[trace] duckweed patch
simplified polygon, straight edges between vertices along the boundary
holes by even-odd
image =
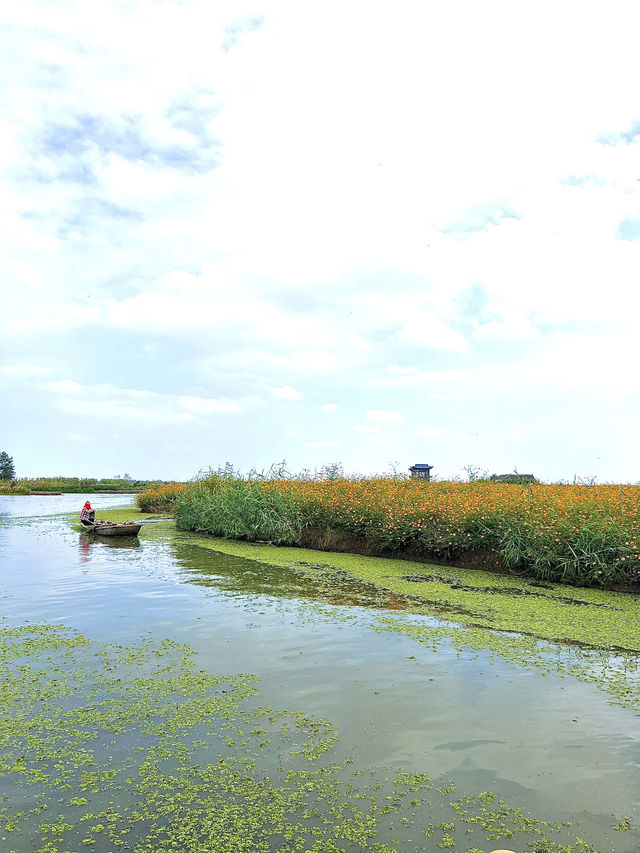
[[[475,593],[498,593],[502,595],[520,595],[537,597],[567,603],[567,598],[563,595],[550,595],[536,591],[539,588],[554,589],[550,586],[537,583],[529,583],[522,587],[513,587],[508,589],[503,587],[489,586],[480,587],[462,583],[454,579],[450,579],[435,575],[406,575],[399,577],[401,581],[421,583],[430,582],[439,582],[447,584],[453,589],[467,591]],[[586,601],[576,597],[571,599],[572,604],[577,606],[604,607],[610,609],[622,609],[613,605],[604,602]]]
[[[376,620],[379,629],[406,636],[426,645],[437,651],[442,645],[450,644],[460,652],[467,655],[471,652],[486,653],[512,664],[536,670],[543,676],[553,675],[573,678],[581,682],[593,685],[608,694],[610,703],[634,710],[640,709],[640,661],[638,657],[611,653],[604,650],[585,649],[578,646],[562,647],[560,654],[558,645],[523,635],[508,635],[476,628],[463,628],[450,624],[441,626],[419,623],[409,618],[395,617],[380,617]]]
[[[192,649],[169,639],[154,642],[148,635],[135,645],[102,644],[56,624],[11,626],[0,622],[1,715],[0,769],[5,795],[0,804],[0,836],[4,850],[20,853],[76,853],[89,847],[102,851],[210,853],[288,851],[319,853],[366,850],[384,853],[446,849],[488,851],[497,840],[517,838],[518,850],[586,852],[594,849],[570,835],[568,824],[551,823],[529,814],[491,792],[457,792],[453,783],[421,773],[357,768],[349,760],[338,766],[330,757],[339,734],[329,721],[259,704],[259,683],[252,674],[216,675],[197,669]]]
[[[545,675],[553,673],[595,685],[610,695],[612,702],[634,710],[640,708],[640,607],[636,595],[599,590],[570,588],[557,585],[535,586],[529,593],[529,585],[525,580],[483,572],[439,566],[422,581],[406,580],[408,563],[401,561],[325,552],[321,563],[315,562],[316,552],[301,549],[251,544],[181,533],[195,545],[293,570],[315,583],[317,599],[329,603],[375,607],[403,613],[376,618],[379,629],[405,635],[433,647],[450,642],[461,651],[485,652],[517,665],[535,669]],[[437,618],[437,624],[414,619],[421,614]]]
[[[527,634],[545,640],[579,644],[600,649],[640,652],[640,598],[635,594],[541,583],[533,580],[469,569],[445,566],[431,566],[432,571],[424,573],[425,564],[390,559],[338,553],[322,552],[323,562],[318,561],[318,552],[305,549],[248,543],[177,531],[180,541],[276,566],[290,568],[303,575],[321,580],[328,600],[333,592],[345,594],[348,584],[360,596],[363,604],[409,610],[421,609],[438,616],[469,617],[458,621],[475,626]],[[152,515],[126,510],[109,510],[101,514],[111,521],[155,519]],[[174,523],[163,519],[144,526],[141,535],[147,538],[175,531]]]
[[[223,552],[306,572],[322,569],[327,577],[349,577],[372,585],[377,589],[406,599],[409,605],[420,603],[437,608],[437,613],[455,615],[462,611],[474,614],[474,623],[498,630],[522,632],[544,639],[572,642],[594,647],[640,652],[640,606],[637,595],[600,590],[552,585],[531,587],[526,579],[495,575],[487,572],[444,566],[430,567],[437,571],[424,575],[424,565],[400,560],[335,553],[323,553],[323,562],[319,565],[314,558],[318,552],[302,549],[251,544],[194,535],[193,543]],[[408,581],[408,567],[413,570]],[[415,575],[421,575],[425,580],[417,580]]]

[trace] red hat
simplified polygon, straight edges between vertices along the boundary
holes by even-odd
[[[84,505],[85,508],[87,508],[91,509],[91,506],[89,501],[87,500]]]

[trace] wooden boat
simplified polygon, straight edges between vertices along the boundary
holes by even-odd
[[[141,528],[141,523],[131,522],[123,522],[119,523],[99,520],[90,524],[83,524],[82,528],[88,532],[103,536],[137,536]]]

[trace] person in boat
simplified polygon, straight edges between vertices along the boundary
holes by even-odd
[[[95,521],[95,512],[92,508],[90,503],[87,499],[81,511],[80,518],[81,524],[84,526],[91,526]]]

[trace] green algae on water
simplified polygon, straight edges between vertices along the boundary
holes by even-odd
[[[466,653],[484,652],[519,666],[592,684],[607,694],[614,703],[633,710],[640,709],[640,601],[632,594],[548,584],[541,586],[534,581],[466,569],[413,563],[406,561],[232,541],[175,530],[170,520],[146,526],[142,535],[149,538],[166,537],[183,552],[204,548],[292,571],[307,582],[309,588],[300,592],[324,603],[385,609],[389,615],[375,619],[379,629],[401,634],[432,647],[448,642]],[[439,624],[417,623],[404,617],[404,612],[435,617]],[[104,516],[121,521],[130,510],[107,511]]]
[[[190,541],[201,546],[274,565],[292,567],[304,572],[316,567],[328,573],[344,572],[356,579],[370,583],[377,588],[406,598],[409,604],[421,603],[438,614],[456,618],[461,622],[503,631],[517,631],[545,639],[640,652],[640,604],[637,595],[551,584],[541,585],[532,580],[482,571],[383,558],[246,543],[194,535]]]
[[[361,769],[330,761],[338,733],[330,721],[259,704],[259,680],[251,674],[215,675],[197,669],[193,650],[168,638],[157,642],[147,635],[134,645],[100,643],[56,624],[9,627],[5,621],[0,626],[0,669],[1,681],[0,774],[6,794],[0,806],[0,838],[4,850],[20,853],[76,853],[90,848],[105,851],[208,853],[290,851],[321,853],[366,850],[382,853],[450,849],[487,851],[497,840],[517,838],[519,850],[586,851],[566,826],[543,821],[489,792],[457,792],[453,783],[420,774],[371,768],[364,783]]]
[[[389,615],[376,617],[378,627],[435,647],[442,642],[452,642],[460,651],[486,652],[513,664],[590,683],[607,693],[613,703],[632,709],[640,709],[640,604],[636,595],[547,584],[543,588],[531,581],[479,571],[412,563],[405,561],[238,542],[178,532],[179,541],[291,570],[315,582],[322,601],[348,605],[353,604],[386,609]],[[435,616],[437,623],[408,619],[404,614]],[[559,647],[564,652],[560,657],[554,653]]]

